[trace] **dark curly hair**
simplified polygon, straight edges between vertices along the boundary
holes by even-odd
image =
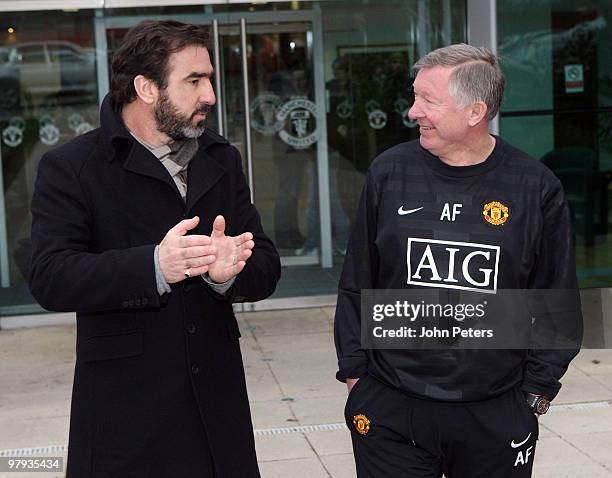
[[[208,28],[203,26],[183,23],[171,20],[160,21],[146,20],[136,25],[129,30],[119,48],[113,56],[111,67],[111,80],[110,93],[113,104],[120,106],[132,102],[137,96],[132,82],[136,76],[141,75],[153,81],[161,90],[167,86],[169,56],[189,46],[202,46],[209,49],[210,45]]]

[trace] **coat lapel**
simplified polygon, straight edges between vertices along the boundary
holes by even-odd
[[[201,147],[190,163],[188,171],[187,204],[187,211],[194,207],[204,194],[210,190],[221,178],[226,172],[224,168]]]
[[[134,144],[123,166],[126,170],[162,181],[166,183],[180,196],[180,194],[172,178],[166,169],[156,157],[139,144],[134,143]]]
[[[190,162],[188,172],[187,203],[186,208],[187,212],[219,181],[226,171],[211,155],[206,152],[206,146],[201,145],[196,155]],[[166,169],[157,158],[139,144],[134,143],[123,167],[129,171],[165,182],[171,187],[180,199],[180,193],[174,181]]]

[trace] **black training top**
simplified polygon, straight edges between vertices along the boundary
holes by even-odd
[[[419,140],[400,144],[382,153],[372,164],[367,174],[340,281],[335,323],[335,337],[339,366],[337,378],[342,381],[369,373],[391,386],[420,397],[451,401],[481,400],[498,395],[521,383],[524,390],[554,398],[560,387],[559,380],[578,350],[364,350],[360,338],[361,289],[400,289],[438,286],[450,289],[482,290],[492,293],[500,289],[571,289],[577,291],[577,286],[570,215],[560,182],[544,165],[496,137],[496,147],[483,163],[462,167],[449,166],[420,146]],[[578,344],[583,330],[579,312],[576,334]]]

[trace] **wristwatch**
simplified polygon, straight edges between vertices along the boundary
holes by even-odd
[[[536,414],[541,415],[545,414],[549,410],[550,404],[550,400],[546,396],[525,392],[525,398],[528,404]]]

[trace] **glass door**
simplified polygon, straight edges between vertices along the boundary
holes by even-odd
[[[313,60],[313,37],[311,24],[307,22],[246,24],[244,40],[240,25],[221,26],[219,42],[221,66],[224,133],[232,143],[238,147],[245,161],[245,170],[249,172],[254,201],[261,215],[264,228],[274,240],[285,265],[314,264],[319,262],[321,237],[319,206],[318,169],[318,143],[320,139],[321,123],[320,106],[316,102]],[[243,40],[246,46],[244,55]]]

